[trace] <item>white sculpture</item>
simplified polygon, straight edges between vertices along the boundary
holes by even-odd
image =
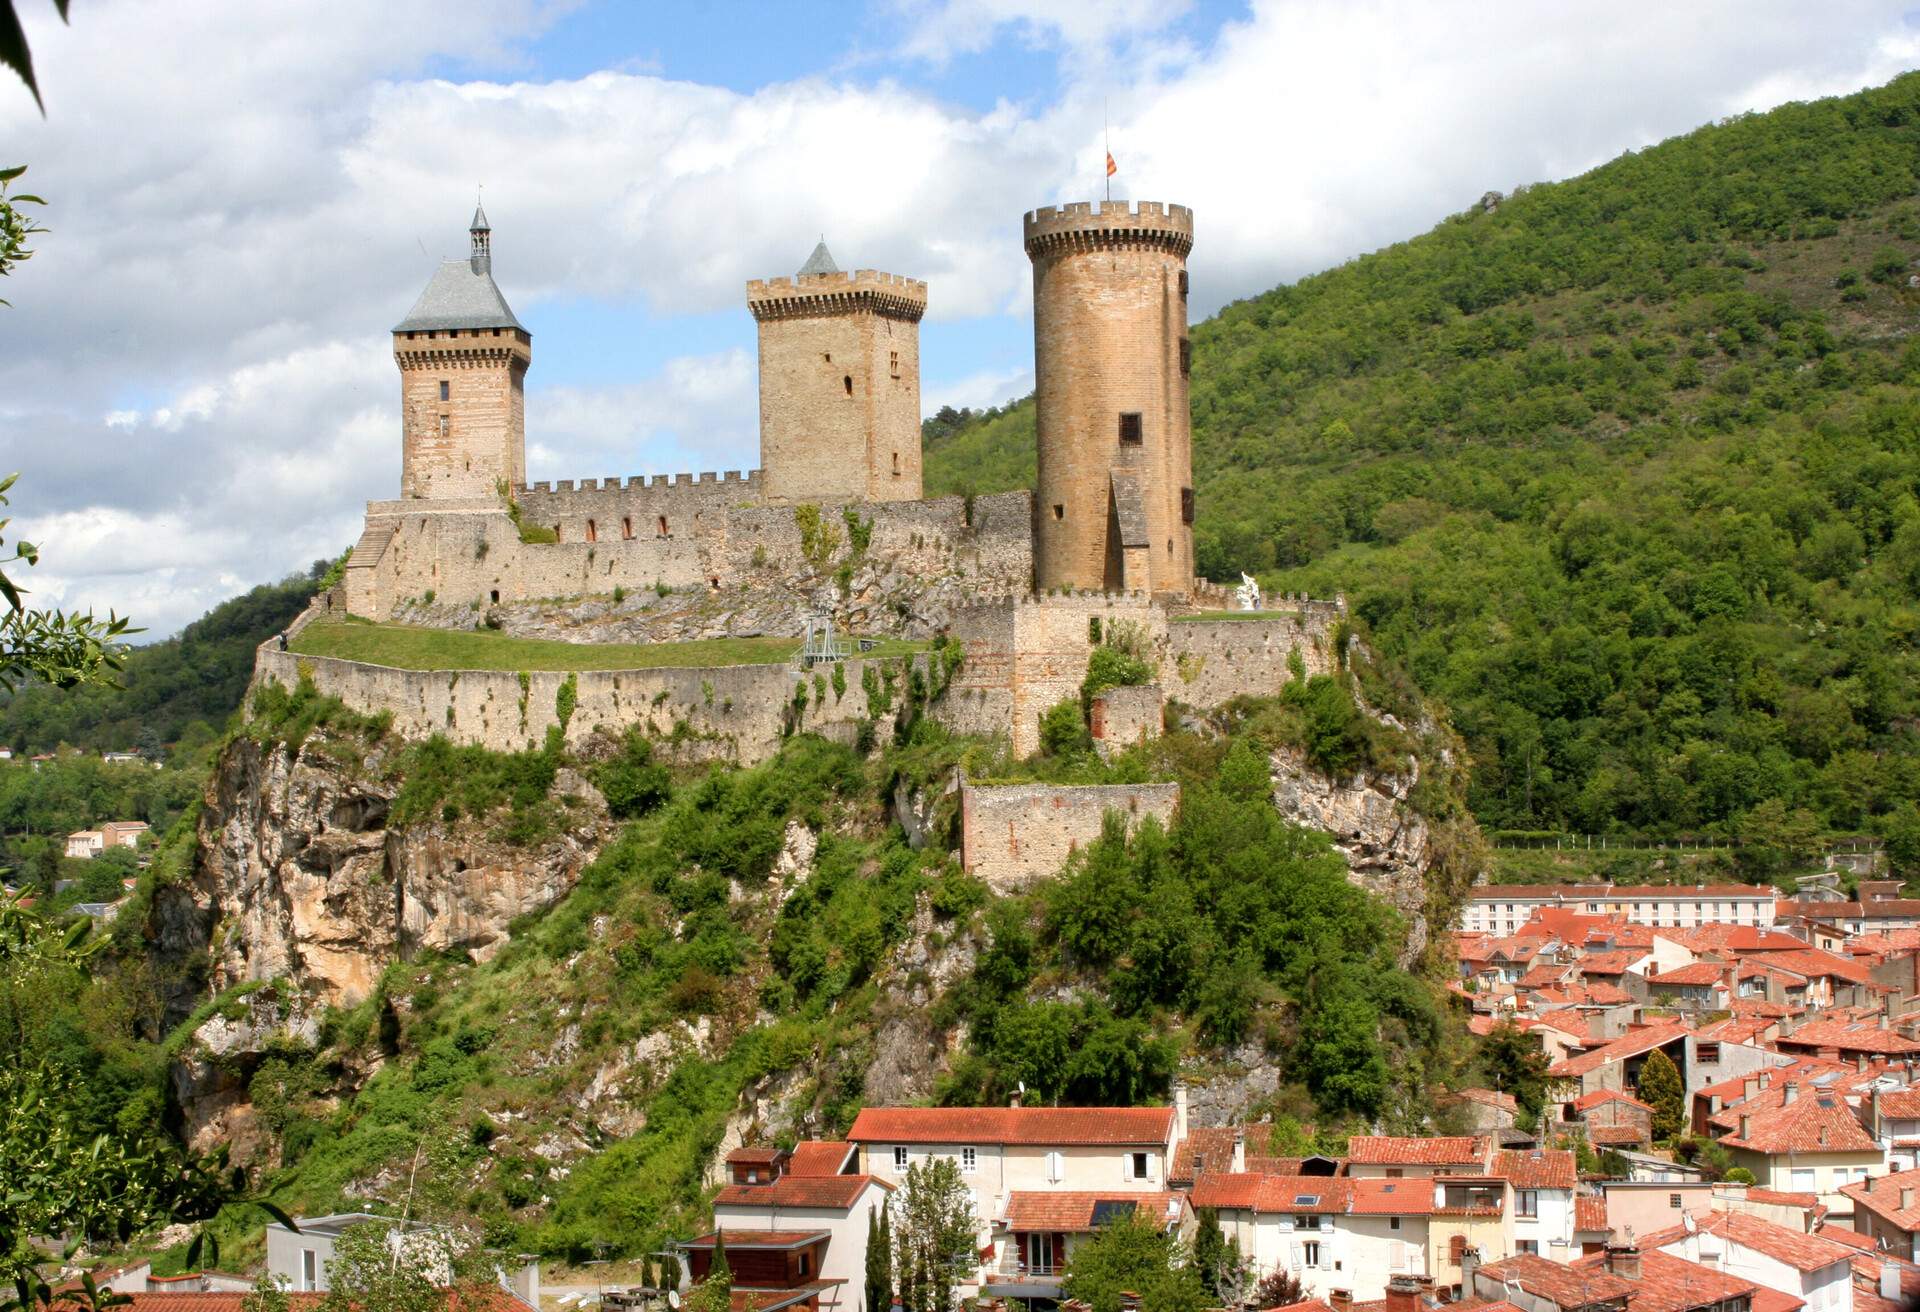
[[[1243,572],[1241,585],[1236,591],[1236,599],[1240,610],[1247,611],[1257,611],[1261,609],[1261,593],[1257,581],[1251,576]]]

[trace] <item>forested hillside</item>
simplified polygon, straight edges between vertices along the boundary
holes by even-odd
[[[1920,831],[1915,632],[1920,620],[1920,348],[1909,343],[1920,300],[1910,282],[1920,250],[1920,75],[1875,90],[1728,121],[1617,160],[1582,177],[1477,205],[1418,238],[1241,303],[1194,327],[1194,423],[1200,568],[1215,580],[1253,570],[1270,589],[1347,594],[1375,642],[1449,705],[1474,757],[1473,809],[1491,827],[1742,834],[1813,828]],[[981,419],[929,421],[928,491],[1020,486],[1033,476],[1029,401]],[[1203,236],[1193,276],[1207,277]]]
[[[252,674],[255,647],[283,628],[305,607],[331,564],[324,561],[277,584],[260,585],[213,608],[174,637],[133,649],[117,687],[94,687],[67,691],[31,684],[0,704],[0,742],[19,752],[43,752],[65,745],[97,750],[139,750],[154,757],[185,738],[188,751],[209,745],[239,705]]]

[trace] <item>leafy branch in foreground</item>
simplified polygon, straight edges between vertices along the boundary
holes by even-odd
[[[107,682],[125,665],[125,637],[142,630],[132,628],[128,619],[111,613],[104,623],[91,614],[29,609],[23,602],[24,591],[0,568],[0,593],[9,608],[0,618],[0,687],[11,693],[22,679],[33,678],[61,688]],[[38,564],[39,549],[31,542],[17,541],[12,557],[0,556],[0,565],[23,562],[29,566]],[[9,504],[6,495],[19,477],[15,473],[0,481],[0,505]],[[10,525],[10,518],[0,518],[0,534]]]
[[[26,165],[0,168],[0,276],[7,276],[15,265],[31,258],[32,252],[26,245],[28,237],[46,230],[37,225],[32,218],[18,207],[26,205],[44,206],[45,201],[36,195],[9,192],[10,185],[26,171]],[[0,299],[0,305],[8,305],[7,301]]]

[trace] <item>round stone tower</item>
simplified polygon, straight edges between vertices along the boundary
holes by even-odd
[[[1191,472],[1186,258],[1193,241],[1192,213],[1185,206],[1108,201],[1041,208],[1024,216],[1025,248],[1033,266],[1038,470],[1033,531],[1035,586],[1043,591],[1061,586],[1185,595],[1193,582],[1193,497]]]

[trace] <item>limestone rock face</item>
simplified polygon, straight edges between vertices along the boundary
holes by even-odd
[[[1398,959],[1404,967],[1414,962],[1425,948],[1430,930],[1425,918],[1427,871],[1433,856],[1433,836],[1426,821],[1408,800],[1419,779],[1419,759],[1409,757],[1407,773],[1360,772],[1348,778],[1332,779],[1316,770],[1297,749],[1281,748],[1271,755],[1274,804],[1287,819],[1327,834],[1348,864],[1350,881],[1387,901],[1408,920],[1409,932]]]
[[[196,878],[197,906],[220,931],[210,942],[215,989],[246,980],[285,979],[322,1004],[349,1007],[368,997],[387,964],[422,949],[466,951],[483,960],[504,946],[513,919],[551,905],[567,894],[604,835],[605,813],[589,786],[573,781],[590,801],[582,827],[538,846],[517,848],[489,838],[485,821],[418,824],[398,832],[385,827],[397,785],[381,779],[377,761],[345,763],[310,743],[300,751],[239,739],[221,757],[205,799],[200,828],[202,855]]]
[[[320,1039],[320,1009],[303,995],[267,987],[237,998],[200,1024],[180,1050],[168,1073],[183,1120],[183,1135],[190,1150],[206,1154],[225,1144],[230,1160],[236,1166],[255,1165],[274,1152],[274,1142],[251,1099],[251,1079],[264,1059],[273,1051],[293,1048],[312,1050]]]

